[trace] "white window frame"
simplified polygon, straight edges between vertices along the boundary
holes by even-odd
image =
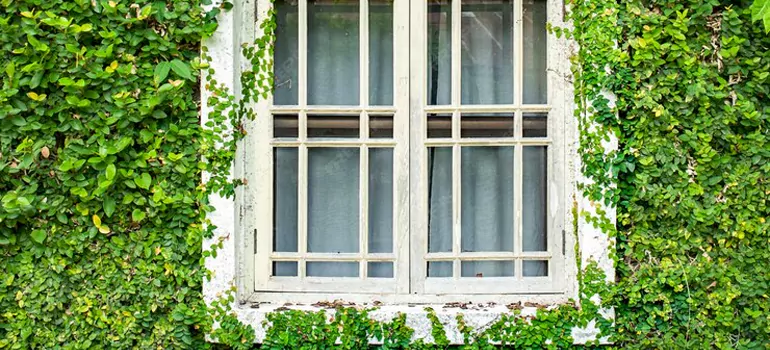
[[[425,176],[413,170],[405,184],[402,173],[394,176],[398,194],[409,193],[410,206],[394,212],[397,234],[394,238],[394,251],[408,251],[411,257],[397,260],[397,279],[408,273],[413,290],[397,287],[395,293],[378,289],[365,293],[352,293],[332,288],[309,292],[287,291],[297,286],[276,284],[273,292],[257,291],[258,274],[268,272],[267,264],[257,268],[259,257],[253,253],[266,240],[256,240],[255,231],[272,237],[272,228],[264,231],[266,217],[272,218],[272,212],[263,208],[272,204],[271,192],[272,184],[265,185],[266,179],[272,176],[272,167],[256,161],[260,158],[273,159],[257,146],[268,142],[260,131],[271,125],[270,102],[264,99],[253,106],[259,113],[257,120],[244,122],[247,137],[239,143],[231,177],[247,180],[246,185],[237,188],[235,198],[212,197],[209,202],[216,210],[207,217],[216,228],[215,236],[204,241],[205,251],[213,244],[223,244],[216,255],[205,260],[206,267],[213,272],[212,278],[204,281],[204,298],[209,302],[235,287],[237,296],[233,306],[239,319],[256,327],[259,342],[264,332],[261,323],[270,307],[254,308],[255,303],[268,303],[279,306],[285,302],[304,303],[338,299],[359,303],[378,301],[396,307],[409,304],[435,304],[457,301],[508,303],[512,302],[561,303],[578,296],[576,258],[585,266],[590,261],[597,261],[610,282],[615,277],[609,247],[611,241],[603,232],[584,220],[571,217],[572,208],[576,205],[578,211],[594,212],[600,204],[590,202],[575,189],[576,182],[583,179],[580,173],[580,158],[577,154],[577,124],[572,115],[574,110],[573,89],[570,83],[569,41],[548,34],[548,106],[531,107],[539,110],[547,109],[549,113],[548,132],[550,138],[548,173],[550,177],[562,170],[563,177],[549,183],[548,204],[549,217],[558,216],[549,227],[550,254],[563,256],[559,267],[549,262],[549,276],[560,276],[560,281],[521,289],[497,287],[483,283],[477,287],[481,294],[475,294],[473,288],[460,294],[444,290],[445,285],[421,285],[422,255],[416,247],[428,244],[422,240],[409,242],[405,232],[419,232],[426,237],[425,223],[428,215],[421,215],[425,220],[403,220],[426,210],[426,206],[418,203]],[[208,48],[215,79],[230,89],[238,98],[241,90],[238,76],[250,63],[241,56],[241,43],[252,42],[259,33],[257,23],[267,16],[270,1],[235,0],[233,10],[220,15],[218,31],[205,43]],[[408,137],[410,148],[424,149],[424,92],[410,96],[394,95],[395,103],[407,99],[412,131],[394,130],[394,138]],[[396,19],[404,14],[413,21],[426,10],[419,1],[395,0]],[[412,69],[407,77],[400,76],[395,79],[396,91],[404,91],[406,86],[425,88],[423,69]],[[398,72],[402,71],[398,65],[426,67],[424,49],[413,49],[409,55],[394,54]],[[409,36],[413,47],[425,45],[425,32],[408,31],[410,24],[395,27],[394,38]],[[561,0],[548,0],[548,22],[556,26],[564,26]],[[209,109],[205,98],[211,94],[203,88],[202,125],[206,123]],[[521,112],[525,108],[518,99],[512,107],[517,109],[516,122],[521,123]],[[424,168],[414,159],[422,157],[417,153],[408,165],[413,169]],[[603,208],[609,216],[614,222],[614,208]],[[453,85],[459,86],[459,73],[453,72]],[[362,30],[369,30],[363,23],[368,14],[360,18]],[[488,287],[496,287],[494,294],[487,294]],[[579,258],[574,248],[579,241],[580,247]],[[460,15],[456,4],[452,14]],[[369,68],[362,60],[362,71]],[[488,111],[482,106],[474,106],[478,110]],[[409,266],[409,260],[420,262]],[[518,138],[518,146],[526,142]],[[520,63],[514,68],[521,72]],[[412,314],[422,312],[409,309]],[[331,106],[326,112],[335,112]],[[400,186],[409,186],[408,192]],[[453,123],[459,122],[455,115]]]

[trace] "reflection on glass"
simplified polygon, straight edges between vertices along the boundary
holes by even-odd
[[[547,146],[532,146],[523,148],[523,178],[522,199],[523,203],[522,214],[523,236],[523,251],[547,251],[547,245],[546,236],[547,228],[546,204],[547,192]]]
[[[298,105],[298,31],[299,25],[297,0],[276,0],[274,5],[276,10],[276,28],[275,30],[276,40],[274,48],[274,105]]]
[[[388,116],[370,116],[369,121],[370,131],[369,138],[393,138],[393,116],[392,115]]]
[[[310,277],[359,277],[359,263],[355,262],[306,262],[307,276]]]
[[[461,240],[463,252],[488,252],[513,251],[513,221],[514,147],[463,147],[461,153]]]
[[[547,0],[523,0],[523,102],[526,104],[547,104],[547,81],[546,77],[547,63],[547,39],[546,24],[547,16]]]
[[[393,251],[393,173],[393,148],[370,148],[369,153],[369,206],[368,210],[369,218],[369,233],[368,248],[370,253],[389,253]]]
[[[339,253],[350,253],[359,252],[359,148],[308,148],[308,222],[307,226],[308,252]]]
[[[393,50],[393,0],[369,0],[369,93],[370,105],[393,105],[393,91],[394,81],[393,74],[394,64],[393,59],[394,55]]]
[[[462,45],[461,58],[462,69],[461,90],[463,104],[513,104],[513,0],[462,0],[461,41]]]
[[[307,22],[307,73],[308,77],[307,100],[309,105],[358,105],[360,80],[359,71],[359,0],[336,0],[332,1],[314,0],[309,0],[307,8],[308,13]]]
[[[461,261],[461,277],[514,277],[514,261]]]
[[[452,51],[451,36],[451,1],[447,0],[428,0],[428,34],[427,38],[428,72],[427,78],[428,86],[428,105],[446,105],[451,104],[451,55]]]
[[[437,147],[428,149],[428,167],[429,191],[428,195],[429,215],[428,225],[429,237],[429,252],[452,252],[452,223],[453,219],[452,204],[452,147]]]
[[[274,212],[273,251],[280,252],[298,252],[298,228],[297,224],[298,216],[298,150],[295,148],[274,148],[274,174],[273,178],[274,184]]]

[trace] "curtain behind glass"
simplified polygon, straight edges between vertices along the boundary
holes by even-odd
[[[461,233],[462,252],[499,251],[513,251],[513,204],[514,196],[513,189],[513,149],[509,147],[463,147],[461,153]],[[485,1],[463,1],[461,54],[462,58],[462,104],[513,104],[512,1],[489,2]],[[428,150],[429,200],[429,252],[449,252],[452,246],[452,169],[451,148],[432,148]],[[523,218],[523,247],[533,251],[545,250],[545,187],[546,181],[544,152],[525,152],[523,165],[525,196],[523,205],[533,207],[523,212],[533,218]],[[523,82],[525,103],[545,103],[545,1],[529,1],[524,16],[529,15],[524,33],[525,39],[525,64],[534,63],[526,71]],[[428,57],[437,57],[432,61],[434,74],[447,71],[443,67],[449,64],[443,52],[447,50],[451,27],[445,21],[447,10],[434,6],[429,8],[428,20],[436,22],[428,25],[434,44],[429,46]],[[442,89],[449,85],[449,73],[429,79],[429,104],[446,103],[449,93]],[[510,276],[510,264],[490,262],[467,263],[468,268],[483,272],[483,276]],[[452,276],[452,264],[434,263],[429,265],[429,276]],[[543,265],[525,264],[524,275],[542,275]],[[466,271],[463,263],[462,276],[474,276],[472,271]]]

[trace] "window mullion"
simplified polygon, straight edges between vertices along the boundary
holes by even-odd
[[[300,109],[299,118],[299,140],[300,142],[298,158],[299,163],[298,167],[299,171],[298,178],[298,227],[299,231],[298,244],[298,249],[301,259],[298,263],[298,277],[303,280],[306,276],[307,233],[308,234],[307,222],[308,218],[307,212],[308,200],[307,196],[308,176],[308,152],[307,147],[304,143],[307,139],[307,47],[307,0],[300,0],[299,3],[298,62],[298,100]]]

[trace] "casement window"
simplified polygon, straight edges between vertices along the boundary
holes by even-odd
[[[254,236],[254,249],[245,260],[254,287],[253,301],[279,301],[336,299],[379,300],[408,303],[460,300],[516,301],[534,295],[543,300],[565,300],[574,283],[574,256],[567,253],[571,234],[565,234],[572,191],[567,160],[568,133],[561,127],[572,114],[565,108],[572,97],[566,93],[568,81],[555,71],[568,71],[565,54],[545,29],[549,18],[562,15],[561,1],[529,0],[275,0],[271,5],[277,18],[273,95],[258,105],[258,117],[245,145],[246,200],[250,203],[241,206],[244,231]]]

